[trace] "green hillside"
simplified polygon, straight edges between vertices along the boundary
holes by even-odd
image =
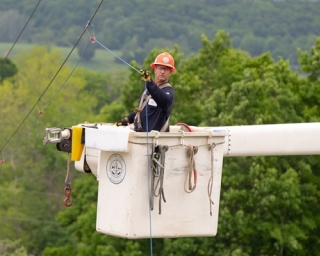
[[[120,3],[116,1],[105,0],[97,12],[91,26],[87,29],[90,35],[96,35],[97,39],[112,50],[121,50],[123,58],[129,61],[134,59],[141,63],[146,55],[154,48],[170,47],[177,43],[186,55],[197,51],[202,46],[200,37],[203,33],[211,39],[219,29],[229,33],[233,46],[250,52],[253,56],[257,56],[267,51],[271,52],[273,57],[282,56],[286,59],[290,59],[292,66],[297,64],[296,48],[309,49],[314,43],[316,37],[320,35],[320,1],[284,0],[280,1],[272,0],[202,0],[196,1],[186,0],[170,1],[124,0]],[[51,44],[72,47],[101,2],[97,0],[88,2],[83,0],[56,0],[54,1],[41,1],[31,20],[21,37],[20,42]],[[13,42],[16,38],[38,2],[34,0],[2,0],[0,7],[0,42]],[[85,36],[89,36],[86,32]]]
[[[115,61],[116,57],[111,53],[103,49],[96,49],[94,57],[90,61],[86,61],[82,59],[81,60],[78,66],[86,69],[103,72],[107,71],[124,70],[128,67],[122,64]],[[36,45],[24,43],[17,43],[13,48],[10,53],[9,58],[14,60],[16,55],[22,52],[27,52],[31,50],[31,48]],[[76,49],[75,49],[69,57],[67,62],[72,69],[80,59]],[[10,49],[13,45],[12,43],[0,43],[0,52],[3,57]],[[56,47],[62,50],[62,52],[65,59],[73,48],[71,47]],[[115,54],[119,55],[119,51],[115,51]]]

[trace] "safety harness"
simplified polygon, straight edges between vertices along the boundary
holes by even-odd
[[[133,111],[136,113],[135,120],[136,124],[137,122],[137,131],[140,132],[144,132],[144,130],[141,125],[141,121],[140,114],[152,96],[150,95],[152,94],[147,95],[147,90],[145,90],[145,91],[141,97],[139,105],[140,106]],[[166,121],[166,122],[161,129],[160,132],[163,132],[167,130],[169,124],[169,120],[170,116],[169,116]],[[158,87],[161,89],[168,87],[173,87],[168,83],[166,83],[160,86]]]

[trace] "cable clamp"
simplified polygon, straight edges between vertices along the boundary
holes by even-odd
[[[95,43],[96,41],[96,40],[95,36],[90,36],[90,39],[91,43]]]
[[[70,138],[70,131],[67,129],[66,129],[63,131],[62,132],[60,128],[53,127],[51,128],[46,128],[46,135],[43,140],[43,145],[45,145],[48,143],[57,143],[61,142],[62,139],[65,138],[67,139]]]

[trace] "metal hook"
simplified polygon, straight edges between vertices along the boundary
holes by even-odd
[[[209,131],[208,142],[209,149],[207,150],[210,150],[212,146],[212,138],[213,132],[211,131]]]
[[[184,136],[185,132],[182,130],[180,130],[178,131],[182,133],[180,140],[180,145],[182,146],[186,145],[184,143]]]
[[[71,206],[73,202],[71,198],[70,197],[66,197],[63,202],[63,203],[66,207],[70,207]]]
[[[87,29],[89,25],[90,27],[90,24],[93,28],[93,25],[90,21],[90,19],[87,23],[86,27]]]
[[[158,139],[160,135],[160,132],[159,131],[155,131],[156,133],[155,138],[154,136],[155,142],[155,146],[156,146],[160,145],[158,143]]]
[[[72,191],[70,185],[67,185],[64,190],[64,193],[66,197],[70,197],[72,193]]]

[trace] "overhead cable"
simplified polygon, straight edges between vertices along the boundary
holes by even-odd
[[[24,31],[25,29],[32,17],[35,12],[41,1],[42,0],[39,0],[39,1],[35,7],[32,13],[27,21],[24,26],[20,33],[11,47],[7,54],[5,55],[4,60],[6,59],[14,47],[17,42]],[[1,62],[4,63],[4,62],[5,61]]]
[[[77,41],[74,45],[70,52],[67,56],[65,60],[63,62],[60,67],[47,86],[40,96],[37,101],[33,106],[25,117],[12,134],[2,147],[1,146],[0,153],[2,152],[2,151],[21,127],[22,125],[30,115],[39,102],[51,85],[54,80],[57,76],[63,67],[75,48],[79,42],[86,31],[88,26],[90,25],[95,16],[102,4],[104,0],[101,0],[101,1],[95,12],[87,24]]]

